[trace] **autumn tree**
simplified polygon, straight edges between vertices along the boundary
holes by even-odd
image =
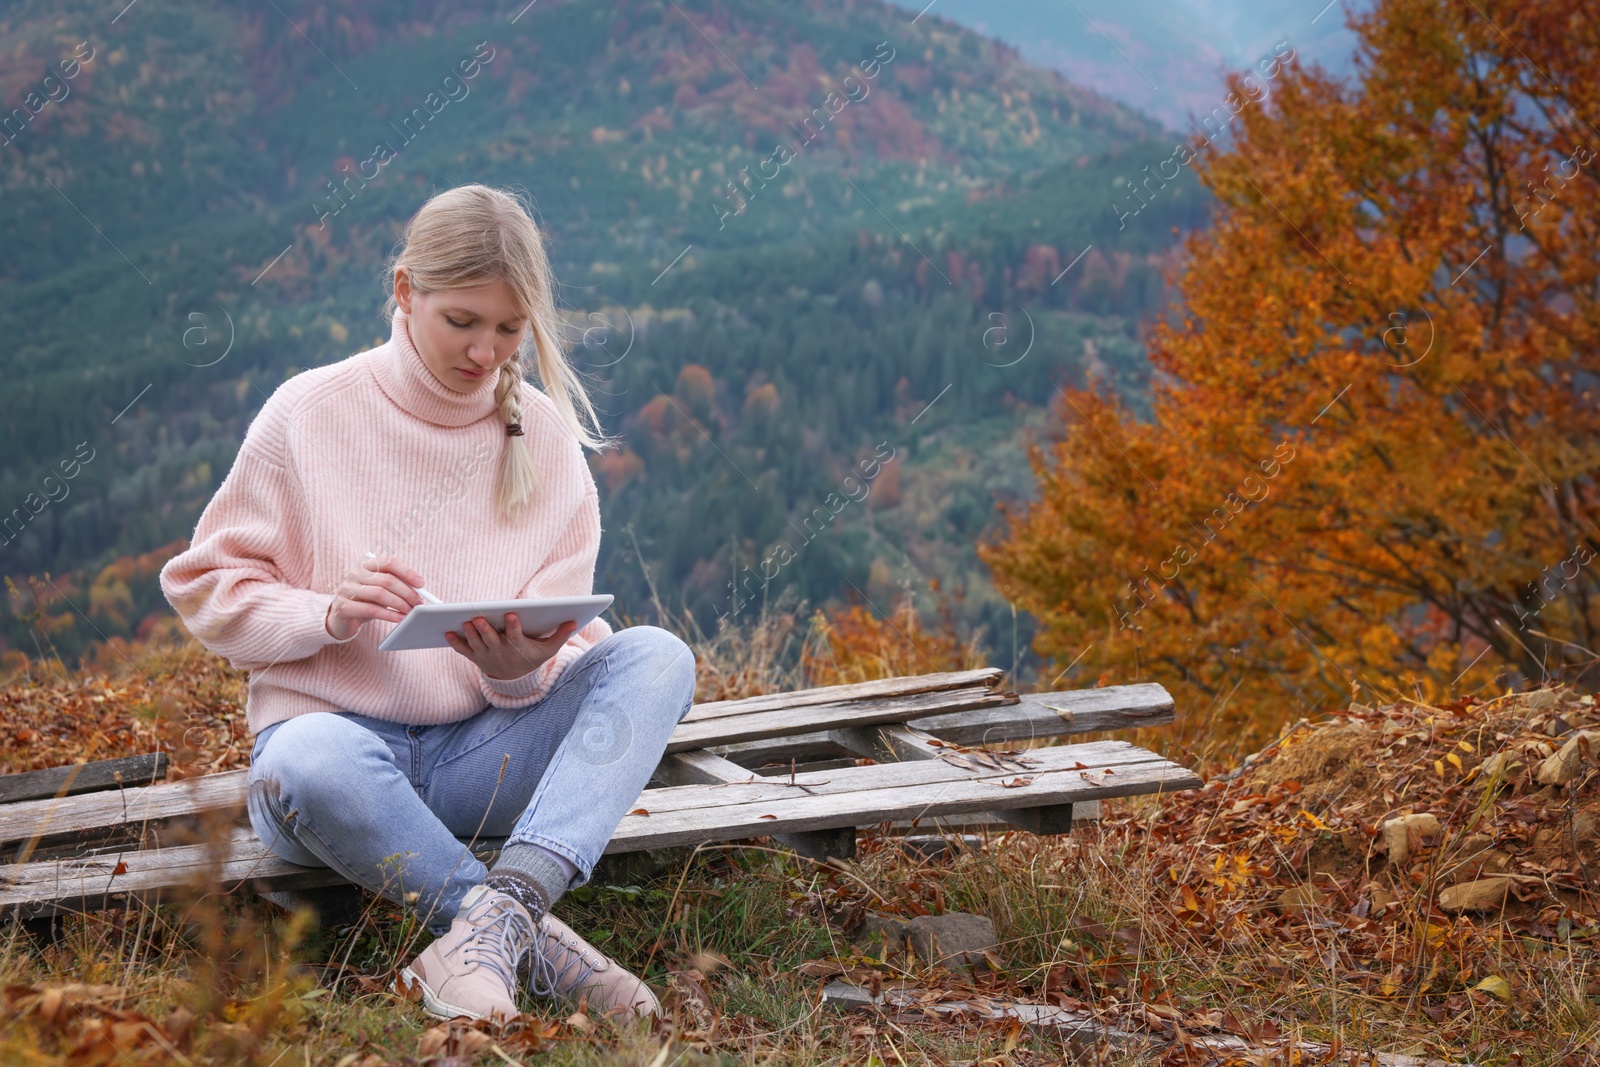
[[[1273,80],[1230,78],[1241,107],[1227,151],[1179,145],[1173,159],[1194,167],[1220,204],[1213,226],[1188,238],[1177,307],[1149,332],[1149,354],[1157,373],[1148,423],[1095,388],[1061,393],[1059,439],[1029,448],[1039,492],[1036,503],[1006,510],[1006,532],[980,550],[1002,591],[1041,622],[1034,648],[1077,679],[1158,680],[1173,688],[1186,715],[1231,741],[1278,724],[1287,708],[1343,704],[1357,688],[1435,699],[1502,683],[1578,674],[1596,661],[1600,534],[1595,522],[1600,338],[1600,21],[1590,0],[1382,0],[1370,14],[1351,18],[1359,39],[1356,74],[1349,84],[1296,64]]]

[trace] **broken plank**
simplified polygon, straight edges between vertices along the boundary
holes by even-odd
[[[1027,743],[1080,734],[1165,725],[1174,721],[1174,703],[1170,693],[1157,683],[1136,684],[1041,694],[1024,694],[1003,706],[971,711],[929,713],[902,720],[918,730],[949,742],[972,745]],[[776,760],[818,761],[842,756],[847,751],[828,736],[828,731],[815,729],[778,738],[732,743],[707,742],[720,754],[741,765],[756,768]]]
[[[795,708],[785,708],[697,721],[683,720],[674,731],[666,747],[668,752],[784,736],[807,730],[902,721],[924,715],[1004,706],[1015,701],[1014,695],[981,686],[903,696],[830,702]]]
[[[735,700],[697,703],[684,718],[682,722],[698,722],[722,717],[856,700],[866,700],[908,696],[937,691],[975,687],[996,688],[1004,676],[1004,670],[992,667],[961,671],[899,677],[762,695]]]
[[[884,987],[878,997],[873,997],[867,989],[836,979],[828,984],[822,990],[824,1003],[855,1010],[901,1009],[915,1012],[932,1011],[942,1015],[968,1014],[987,1019],[1014,1019],[1031,1028],[1050,1027],[1063,1034],[1081,1052],[1083,1046],[1109,1045],[1121,1052],[1131,1052],[1166,1043],[1154,1035],[1126,1029],[1095,1018],[1091,1013],[1041,1004],[1030,1004],[997,997],[970,1001],[923,1001],[922,990]]]
[[[879,997],[856,985],[836,979],[823,988],[823,1001],[845,1009],[858,1010],[898,1009],[916,1013],[932,1012],[943,1016],[964,1015],[985,1019],[1013,1019],[1032,1029],[1050,1029],[1068,1038],[1077,1052],[1108,1045],[1120,1052],[1161,1049],[1177,1044],[1175,1037],[1126,1028],[1084,1011],[999,997],[977,997],[955,1001],[938,999],[917,988],[884,987]],[[1386,1067],[1421,1067],[1442,1062],[1434,1058],[1381,1052],[1294,1038],[1260,1042],[1233,1035],[1183,1033],[1184,1049],[1195,1049],[1217,1057],[1242,1058],[1250,1062],[1331,1062],[1336,1055],[1339,1061]]]
[[[125,786],[146,785],[164,778],[168,765],[168,754],[162,751],[152,753],[0,775],[0,805],[64,796],[71,796]]]

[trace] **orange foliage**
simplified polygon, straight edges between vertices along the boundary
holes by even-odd
[[[716,390],[714,378],[706,368],[700,365],[691,363],[684,366],[680,371],[676,381],[675,393],[697,410],[707,408],[714,402]]]
[[[808,641],[800,664],[810,686],[825,686],[893,677],[978,668],[987,665],[977,634],[963,640],[958,633],[949,604],[940,599],[936,621],[930,626],[916,611],[908,594],[900,596],[889,616],[881,620],[859,603],[829,612],[818,611],[812,618],[813,641]]]
[[[779,394],[774,383],[767,382],[750,391],[745,400],[745,414],[750,415],[764,415],[769,414],[776,410],[779,402]]]
[[[623,487],[634,478],[643,475],[645,470],[644,460],[629,448],[625,447],[619,450],[595,455],[590,459],[593,469],[604,481],[608,491],[615,492]]]
[[[1002,592],[1041,621],[1035,651],[1118,681],[1158,680],[1173,688],[1184,717],[1242,746],[1277,724],[1287,706],[1343,705],[1356,687],[1397,683],[1426,699],[1590,665],[1600,632],[1599,526],[1595,520],[1600,421],[1593,384],[1600,362],[1600,136],[1590,124],[1600,113],[1600,24],[1584,16],[1585,0],[1512,0],[1494,6],[1495,26],[1468,0],[1384,0],[1356,22],[1364,64],[1354,88],[1294,66],[1278,79],[1270,98],[1240,114],[1234,150],[1198,154],[1193,163],[1221,205],[1213,228],[1190,236],[1178,308],[1150,331],[1154,419],[1143,423],[1114,398],[1078,390],[1062,397],[1063,440],[1030,450],[1039,502],[1007,511],[1006,539],[980,549]]]

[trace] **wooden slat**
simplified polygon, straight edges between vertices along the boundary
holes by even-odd
[[[152,753],[0,775],[0,805],[63,796],[71,796],[123,786],[143,786],[159,780],[165,776],[168,765],[168,753],[159,751]]]
[[[220,890],[231,891],[242,886],[257,892],[336,885],[347,880],[332,868],[307,868],[291,864],[268,852],[249,827],[233,827],[229,836],[215,843],[109,853],[75,860],[61,860],[0,866],[0,910],[11,912],[24,919],[70,911],[114,906],[135,899],[150,901],[176,899],[180,887],[192,878],[204,878]],[[479,842],[473,851],[481,857],[498,849],[498,843]]]
[[[926,781],[826,792],[832,782],[807,782],[817,795],[786,787],[783,795],[727,796],[737,790],[774,789],[775,784],[682,786],[646,791],[651,804],[664,794],[680,794],[674,808],[655,815],[625,817],[604,852],[610,854],[727,839],[797,832],[1035,805],[1044,800],[1058,803],[1199,787],[1198,776],[1151,753],[1125,746],[1112,775],[1104,775],[1108,742],[1030,751],[1058,769],[1024,772],[1035,776],[1031,786],[1004,789],[999,783],[1019,772],[997,772],[943,782],[930,789]],[[146,895],[160,892],[207,868],[209,846],[195,845],[67,860],[0,866],[0,908],[12,908],[27,917],[78,907],[98,907],[122,894]],[[270,854],[247,827],[237,827],[222,845],[217,876],[223,890],[245,885],[255,891],[336,884],[344,879],[328,868],[301,868]],[[892,782],[911,771],[926,774],[938,760],[840,770],[892,773]],[[497,851],[498,841],[477,841],[473,851],[482,857]],[[710,798],[689,799],[691,791],[711,794]],[[1088,763],[1090,771],[1077,770],[1074,763]],[[122,874],[113,874],[119,861],[126,865]]]
[[[899,724],[887,724],[873,727],[846,727],[827,731],[830,740],[856,755],[872,759],[879,763],[902,762],[937,758],[948,749],[941,743],[941,739],[913,727]]]
[[[904,719],[917,729],[947,741],[963,744],[1011,744],[1080,734],[1165,725],[1174,721],[1174,700],[1163,686],[1152,682],[1045,694],[1024,694],[1008,707],[925,715]],[[843,755],[847,751],[828,737],[826,730],[813,730],[780,738],[721,745],[710,743],[716,752],[745,767],[759,767],[775,760],[819,761]]]
[[[971,670],[900,677],[763,695],[735,700],[696,704],[684,718],[683,722],[698,722],[722,717],[848,701],[900,697],[943,690],[969,688],[977,686],[993,689],[999,685],[1004,673],[1000,668],[981,668]]]
[[[1084,764],[1084,773],[1096,775],[1111,767],[1118,776],[1124,766],[1166,762],[1160,755],[1117,739],[1064,746],[1053,746],[1025,751],[1022,761],[1006,763],[1005,767],[975,769],[942,760],[919,761],[844,767],[831,770],[795,774],[792,785],[789,775],[756,776],[725,784],[677,786],[650,789],[641,794],[639,802],[653,813],[679,812],[699,808],[723,809],[739,804],[759,804],[795,796],[855,794],[901,788],[937,788],[948,783],[998,775],[1009,779],[1049,770],[1078,769],[1076,764]]]
[[[944,782],[933,788],[925,784],[851,790],[813,795],[796,789],[783,796],[768,796],[752,802],[728,802],[708,807],[703,801],[671,810],[650,809],[651,815],[625,815],[606,851],[626,851],[782,832],[791,832],[957,813],[999,810],[1194,788],[1203,783],[1191,772],[1160,757],[1116,766],[1114,775],[1083,776],[1088,773],[1068,768],[1030,771],[1031,785],[1006,789],[1001,782],[1019,777],[1015,770]],[[673,788],[731,791],[750,787],[693,786]],[[660,795],[673,789],[656,790],[648,800],[659,805]]]
[[[0,807],[0,842],[23,841],[31,838],[143,823],[218,809],[244,808],[247,770],[237,770],[109,793],[90,794],[80,797],[32,801]]]
[[[757,777],[754,773],[706,750],[689,750],[665,755],[653,775],[667,786],[702,784],[712,784],[753,780]],[[641,797],[650,795],[648,790]]]
[[[981,686],[901,696],[830,702],[692,722],[685,720],[674,730],[665,751],[670,752],[790,735],[807,730],[824,730],[840,726],[894,722],[934,714],[1005,706],[1015,701],[1015,695]]]

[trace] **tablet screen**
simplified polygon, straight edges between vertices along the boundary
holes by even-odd
[[[468,622],[481,615],[501,633],[505,630],[505,613],[516,612],[524,635],[531,637],[547,635],[566,622],[574,622],[580,629],[602,613],[614,600],[611,594],[584,596],[416,605],[378,646],[380,651],[400,651],[417,649],[450,647],[445,638],[447,632],[461,633]]]

